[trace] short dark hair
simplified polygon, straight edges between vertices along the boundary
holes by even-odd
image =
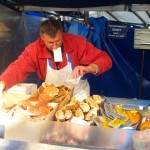
[[[61,21],[59,20],[53,19],[55,18],[51,18],[47,20],[45,20],[45,21],[41,23],[40,28],[40,34],[41,36],[45,33],[49,35],[51,37],[55,37],[58,30],[59,32],[59,30],[63,31],[62,24],[61,26]]]

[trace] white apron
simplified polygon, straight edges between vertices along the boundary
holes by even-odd
[[[67,53],[67,65],[63,68],[59,70],[54,70],[52,66],[51,60],[49,59],[47,59],[47,70],[45,82],[48,82],[54,84],[62,84],[68,86],[66,85],[70,85],[66,82],[66,79],[69,73],[70,75],[73,69],[73,67],[69,56]],[[77,94],[79,91],[84,90],[86,93],[88,97],[90,94],[90,87],[88,82],[87,79],[82,79],[82,77],[77,85],[75,85],[73,93],[73,95]]]

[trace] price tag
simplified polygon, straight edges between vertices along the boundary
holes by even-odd
[[[77,78],[73,78],[70,73],[67,77],[66,82],[70,84],[78,84],[81,77],[81,76]]]
[[[87,95],[83,89],[82,91],[81,91],[74,96],[76,100],[77,99],[79,102],[83,102],[83,100],[87,98]]]
[[[54,57],[54,61],[57,62],[62,62],[62,54],[61,47],[57,47],[59,48],[53,50]]]

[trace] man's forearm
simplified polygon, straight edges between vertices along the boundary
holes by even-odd
[[[91,73],[95,74],[99,73],[99,69],[97,65],[95,64],[91,64],[87,66],[89,71],[89,73]]]

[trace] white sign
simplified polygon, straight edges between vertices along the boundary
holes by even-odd
[[[62,54],[61,47],[58,48],[53,50],[54,57],[54,61],[57,62],[62,62]]]
[[[74,96],[76,100],[77,99],[79,102],[83,102],[83,100],[87,98],[87,95],[83,89],[82,91],[81,91]]]

